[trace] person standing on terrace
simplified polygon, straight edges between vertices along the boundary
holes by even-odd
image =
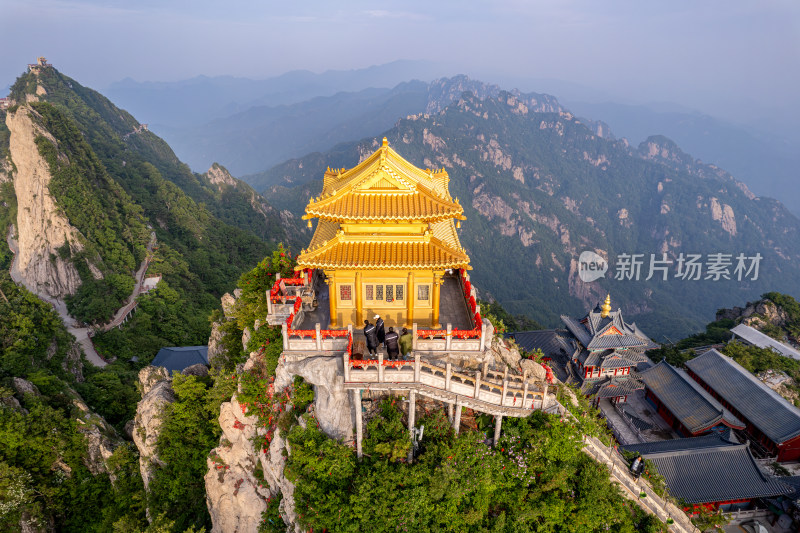
[[[370,324],[368,320],[364,321],[365,326],[363,331],[366,339],[367,348],[371,356],[372,355],[376,355],[377,351],[378,343],[377,330],[376,325]]]
[[[384,322],[380,315],[376,314],[374,318],[376,322],[375,326],[377,331],[378,346],[385,344],[385,333]]]
[[[413,341],[412,336],[406,327],[402,328],[402,333],[399,339],[399,345],[403,360],[406,359],[412,350],[413,345]]]
[[[388,360],[399,360],[399,356],[400,352],[398,341],[399,336],[397,332],[395,332],[393,327],[389,327],[389,330],[385,337],[385,345],[387,350]]]

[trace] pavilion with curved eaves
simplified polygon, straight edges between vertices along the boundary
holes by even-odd
[[[445,170],[423,170],[411,164],[390,147],[384,137],[381,147],[354,168],[327,170],[324,175],[323,189],[320,195],[310,200],[303,216],[311,228],[312,219],[319,219],[310,245],[297,258],[297,270],[315,269],[323,272],[327,285],[331,328],[353,323],[356,327],[379,313],[389,325],[404,326],[440,327],[441,287],[446,275],[470,269],[468,256],[460,244],[456,229],[465,218],[462,206],[450,195],[448,187],[449,177]],[[459,282],[452,282],[460,290]]]

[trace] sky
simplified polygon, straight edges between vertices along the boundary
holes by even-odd
[[[800,86],[800,2],[769,0],[646,1],[636,0],[498,0],[493,2],[440,0],[306,2],[174,0],[2,0],[0,20],[0,87],[8,85],[39,55],[45,55],[58,69],[84,84],[101,90],[113,82],[129,77],[139,81],[170,81],[202,75],[230,75],[261,79],[301,68],[316,71],[354,69],[404,59],[434,61],[451,73],[463,72],[490,82],[502,79],[556,79],[586,87],[605,98],[625,103],[672,102],[713,114],[741,111],[753,115],[800,113],[796,87]]]

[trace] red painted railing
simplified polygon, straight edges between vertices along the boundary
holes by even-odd
[[[270,298],[272,303],[285,303],[286,296],[280,295],[280,283],[283,282],[285,286],[301,286],[311,282],[310,280],[312,273],[311,269],[305,269],[295,273],[295,277],[289,278],[276,279],[270,291]]]

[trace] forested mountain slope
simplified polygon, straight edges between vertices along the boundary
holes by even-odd
[[[451,176],[450,191],[460,198],[468,217],[460,236],[472,259],[474,280],[513,313],[524,313],[547,325],[557,325],[559,314],[579,315],[610,292],[613,300],[651,336],[680,338],[704,325],[717,309],[774,289],[800,295],[797,260],[800,255],[800,222],[776,200],[756,197],[725,171],[692,159],[667,138],[653,137],[633,148],[623,140],[604,138],[596,124],[589,127],[551,101],[544,103],[539,95],[519,95],[503,92],[483,99],[467,93],[440,112],[410,116],[385,133],[393,147],[419,167],[445,167]],[[378,138],[339,145],[329,153],[315,153],[280,165],[266,172],[263,181],[277,184],[264,193],[273,204],[285,206],[300,215],[310,195],[318,193],[325,167],[351,167],[377,146]],[[586,284],[578,276],[578,256],[584,250],[595,251],[611,263],[605,278]],[[613,279],[621,254],[644,254],[639,279]],[[699,280],[676,278],[679,254],[699,254],[703,269]],[[762,255],[757,280],[753,270],[739,282],[734,272],[737,254]],[[729,254],[728,279],[706,279],[710,254]],[[647,281],[651,253],[661,260],[663,252],[670,261],[665,282],[659,270]]]
[[[4,237],[9,224],[14,223],[22,252],[31,249],[30,277],[49,271],[37,292],[67,301],[69,312],[83,322],[104,323],[133,289],[133,272],[140,266],[152,231],[157,242],[147,275],[163,275],[163,283],[149,295],[128,327],[96,336],[95,344],[104,355],[149,360],[162,345],[206,344],[210,327],[207,317],[240,274],[262,259],[277,242],[293,243],[302,233],[289,213],[280,214],[249,187],[216,166],[204,175],[195,174],[177,159],[168,145],[104,97],[49,66],[22,75],[12,87],[11,96],[15,104],[3,116],[6,134],[0,136],[8,172],[1,205]],[[43,224],[44,243],[34,235],[23,244],[27,225]],[[41,210],[34,212],[21,206],[31,204]],[[54,281],[66,280],[54,288]]]

